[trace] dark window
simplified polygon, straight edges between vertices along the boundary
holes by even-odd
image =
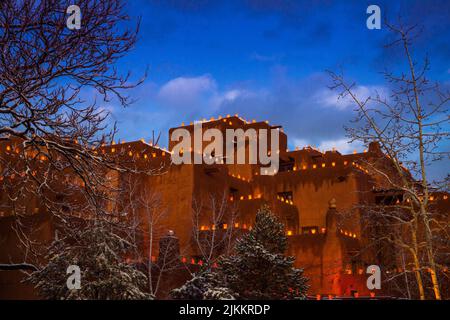
[[[284,192],[280,192],[276,194],[281,198],[281,197],[285,199],[292,200],[293,200],[293,192],[291,191],[286,191]]]

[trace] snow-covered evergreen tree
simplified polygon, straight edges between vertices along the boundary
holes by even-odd
[[[307,285],[307,280],[303,275],[303,270],[292,267],[295,258],[284,256],[287,246],[287,238],[285,234],[284,226],[270,211],[268,207],[264,206],[258,211],[253,229],[237,241],[234,255],[222,258],[219,262],[218,272],[228,288],[233,291],[238,298],[243,299],[302,299],[306,297]]]
[[[117,233],[112,230],[112,225],[106,221],[98,220],[93,223],[71,232],[69,236],[59,240],[55,240],[50,247],[46,256],[47,264],[40,270],[32,273],[28,279],[36,288],[42,297],[48,299],[152,299],[151,295],[143,291],[147,284],[147,277],[132,265],[128,264],[124,261],[124,256],[130,244],[120,237]],[[77,265],[81,272],[81,289],[68,289],[67,280],[70,275],[66,273],[69,265]]]
[[[284,255],[287,247],[287,238],[285,234],[284,226],[270,211],[268,207],[264,206],[258,211],[253,229],[237,241],[234,254],[230,256],[225,256],[219,259],[218,268],[212,271],[208,268],[196,275],[183,286],[172,291],[172,297],[176,299],[220,299],[232,297],[238,299],[304,299],[308,288],[307,279],[303,275],[303,270],[292,267],[295,259]]]
[[[227,288],[221,286],[217,273],[211,272],[210,268],[205,268],[205,269],[194,275],[193,278],[188,281],[182,286],[178,288],[171,291],[171,296],[173,299],[186,300],[234,300],[233,293]]]

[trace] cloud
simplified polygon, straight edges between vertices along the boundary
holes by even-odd
[[[215,93],[217,89],[216,81],[209,75],[203,75],[198,77],[179,77],[169,81],[161,87],[158,93],[158,98],[165,104],[172,107],[185,106],[191,104],[199,103],[202,98]]]
[[[288,76],[288,69],[282,66],[273,67],[271,82],[263,86],[258,86],[250,82],[239,82],[222,87],[212,75],[208,74],[196,76],[182,76],[174,78],[161,85],[151,83],[143,86],[136,94],[140,98],[138,103],[130,108],[125,112],[116,113],[116,117],[123,127],[128,127],[127,136],[140,131],[151,132],[151,128],[162,132],[165,141],[167,130],[171,127],[201,119],[236,113],[248,120],[254,119],[260,121],[268,120],[273,124],[278,124],[283,126],[288,136],[290,147],[310,145],[330,150],[335,146],[341,153],[347,153],[356,149],[361,152],[362,146],[351,146],[346,143],[343,126],[348,124],[354,116],[354,111],[348,107],[348,102],[335,102],[336,94],[328,89],[329,79],[324,73],[317,73],[301,78],[293,78]],[[357,91],[359,95],[366,94],[381,86],[360,86]]]
[[[349,143],[347,138],[339,138],[341,139],[331,140],[325,140],[320,143],[318,147],[321,150],[333,150],[333,148],[343,154],[347,154],[352,153],[356,149],[359,153],[363,147],[361,143]]]
[[[328,151],[333,149],[338,151],[342,154],[349,154],[356,150],[359,152],[363,151],[364,147],[360,142],[349,143],[348,138],[342,137],[335,139],[327,140],[323,140],[316,144],[314,144],[311,140],[305,139],[297,139],[299,138],[292,139],[292,147],[295,148],[297,147],[302,148],[307,146],[311,146],[316,148],[323,152]]]
[[[353,107],[355,106],[355,102],[351,96],[347,95],[344,97],[339,97],[339,92],[328,89],[323,89],[316,92],[315,98],[318,102],[323,104],[324,106],[329,107],[335,108],[339,110],[342,110]],[[374,98],[378,95],[388,98],[388,91],[386,87],[380,86],[369,86],[359,85],[354,88],[353,92],[356,98],[360,101],[364,101],[370,97]]]

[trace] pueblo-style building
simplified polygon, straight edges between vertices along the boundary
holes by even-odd
[[[274,126],[266,122],[246,121],[236,115],[203,120],[203,129],[216,128],[225,134],[225,129],[279,129],[279,152],[280,164],[278,172],[268,175],[261,175],[261,164],[227,164],[220,161],[214,164],[171,164],[171,151],[176,143],[171,140],[167,151],[142,140],[116,143],[102,148],[102,152],[116,157],[119,162],[128,163],[142,170],[123,173],[112,172],[104,176],[122,192],[115,192],[105,207],[112,212],[117,212],[127,220],[139,215],[142,232],[141,246],[144,258],[156,262],[161,256],[159,242],[154,238],[168,239],[164,235],[171,229],[170,237],[177,238],[176,256],[179,262],[192,270],[232,248],[232,240],[241,233],[251,229],[257,210],[267,204],[285,225],[289,243],[287,254],[295,257],[295,265],[304,269],[310,285],[309,294],[327,296],[378,295],[383,292],[370,292],[366,286],[366,268],[370,265],[379,265],[382,269],[394,272],[399,268],[396,259],[387,253],[383,255],[374,250],[363,250],[368,240],[361,218],[361,212],[365,206],[387,200],[402,201],[401,195],[385,188],[383,179],[365,165],[375,159],[389,170],[389,159],[382,154],[377,144],[373,143],[363,152],[344,155],[336,150],[322,151],[309,147],[287,150],[287,137],[280,126]],[[0,261],[22,259],[23,255],[15,235],[10,229],[14,218],[11,214],[10,201],[5,194],[0,197]],[[12,271],[7,274],[0,271],[0,297],[30,297],[33,293],[31,289],[20,283],[20,272]],[[39,204],[39,199],[29,199],[28,208],[41,234],[37,237],[49,242],[54,237],[55,227],[51,218]],[[449,207],[447,194],[441,194],[432,198],[437,205],[445,210]],[[157,225],[150,229],[149,209],[161,212]],[[14,151],[14,147],[2,142],[0,152]],[[172,286],[167,284],[160,296],[165,297]],[[193,124],[180,126],[193,134]],[[172,271],[175,278],[183,271]],[[216,150],[215,158],[224,158]],[[148,230],[159,230],[154,236]],[[155,168],[154,174],[144,173]],[[175,128],[169,130],[169,137]],[[182,151],[193,153],[192,149]]]

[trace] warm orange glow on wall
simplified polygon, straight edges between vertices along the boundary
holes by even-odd
[[[239,223],[235,223],[234,226],[235,228],[239,228]]]
[[[244,200],[244,196],[240,196],[240,200]]]
[[[223,229],[227,229],[227,224],[223,224]]]
[[[321,167],[322,166],[323,169],[326,165],[325,164],[325,163],[322,163]]]
[[[304,164],[302,167],[303,170],[306,170],[307,168],[306,164],[305,166]]]
[[[344,165],[347,165],[349,163],[346,161],[344,161]]]
[[[6,147],[7,152],[8,151],[12,150],[11,149],[11,148],[8,144]]]
[[[133,155],[132,151],[129,151],[128,155],[131,156]]]
[[[316,229],[311,229],[311,233],[314,234],[316,233]]]
[[[292,236],[293,234],[294,233],[290,230],[288,230],[287,233],[288,236]]]
[[[336,164],[334,163],[336,162],[332,162],[332,167],[335,167]]]
[[[315,164],[313,164],[313,169],[316,169],[317,167],[317,165]]]
[[[325,233],[326,232],[326,228],[322,227],[324,228],[321,228],[321,233]]]

